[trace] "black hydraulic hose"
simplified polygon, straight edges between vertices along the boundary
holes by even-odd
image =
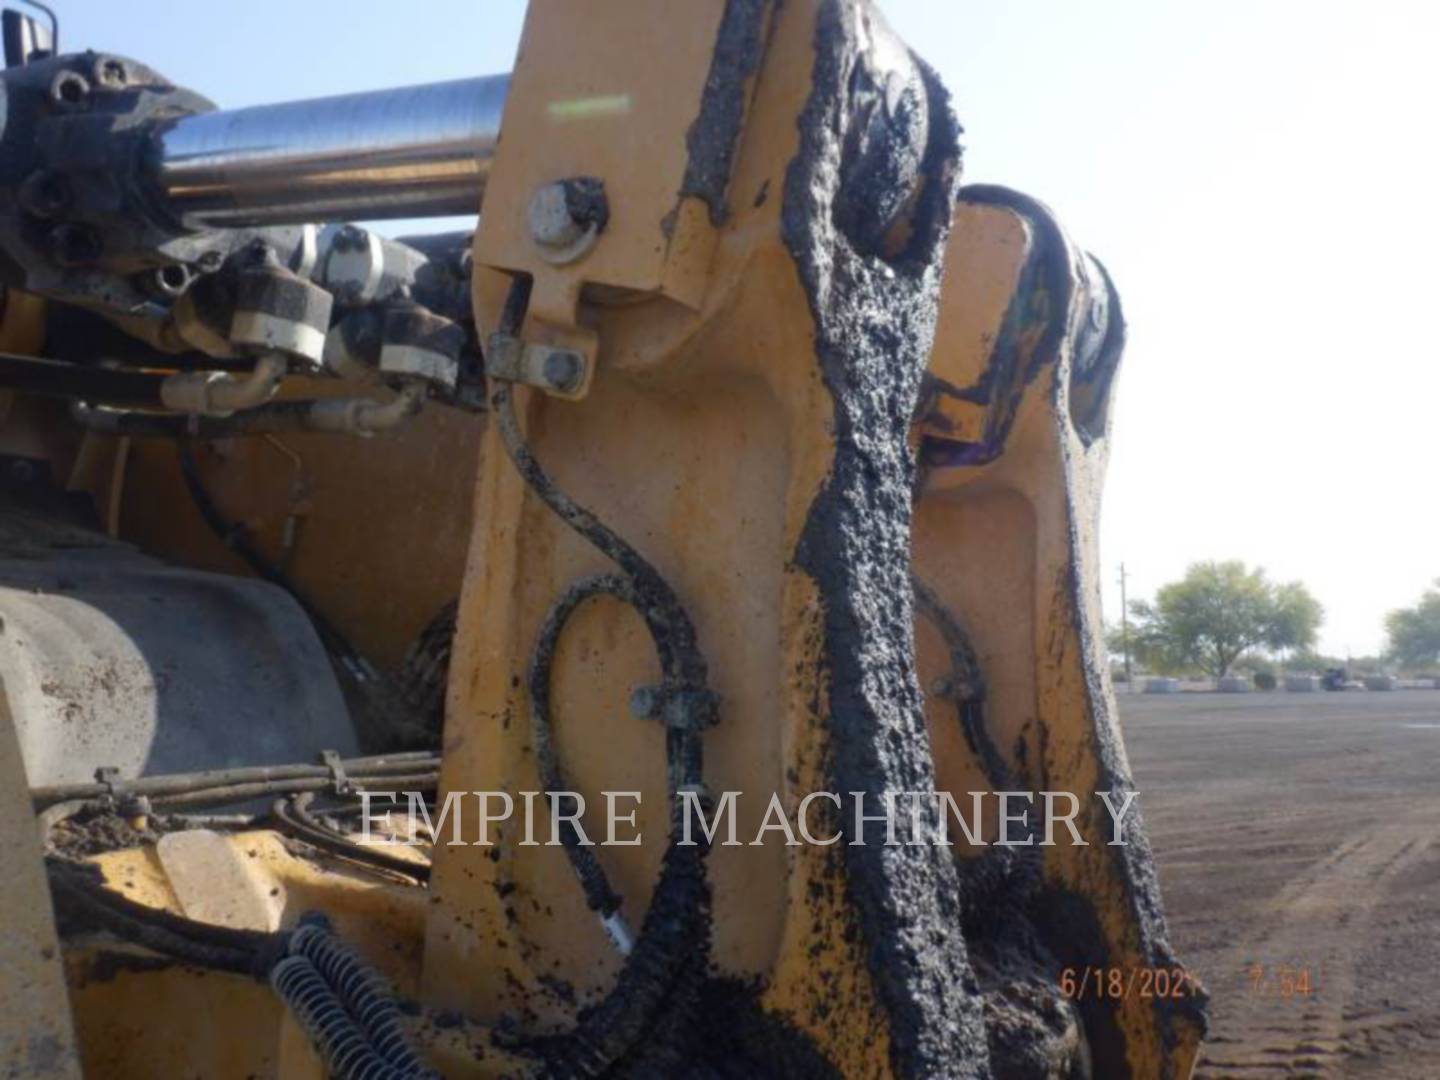
[[[166,956],[202,966],[262,979],[283,946],[278,935],[202,923],[136,902],[100,882],[97,868],[52,858],[46,862],[54,904],[65,928],[105,931]]]
[[[63,933],[98,931],[108,933],[163,956],[204,968],[269,981],[320,1052],[333,1074],[343,1080],[436,1080],[436,1074],[424,1066],[406,1039],[398,1004],[380,975],[334,935],[327,922],[307,916],[294,931],[268,932],[245,930],[204,923],[136,902],[104,884],[96,868],[51,857],[46,868]]]
[[[295,599],[312,623],[326,648],[354,679],[362,683],[372,683],[379,678],[379,673],[349,642],[339,630],[309,602],[285,572],[272,562],[254,545],[243,525],[227,519],[213,500],[200,477],[190,438],[181,438],[177,443],[177,453],[183,480],[192,500],[208,527],[227,547],[236,552],[257,576],[285,590]]]
[[[428,882],[431,872],[429,864],[411,861],[359,843],[343,833],[328,827],[309,812],[314,793],[302,793],[276,802],[273,809],[273,817],[283,830],[313,846],[352,861],[407,877],[421,883]]]
[[[411,1080],[412,1074],[397,1068],[384,1060],[366,1037],[361,1027],[347,1011],[333,989],[310,961],[301,956],[291,955],[280,960],[271,970],[270,982],[277,995],[286,1006],[324,1063],[326,1075],[344,1080]]]
[[[400,1009],[388,986],[378,973],[334,933],[330,923],[323,915],[314,914],[304,917],[289,939],[289,955],[306,959],[333,991],[340,1005],[352,1016],[379,1057],[392,1067],[411,1077],[434,1075],[427,1072],[409,1042],[402,1027]]]
[[[556,793],[568,790],[553,743],[550,682],[554,653],[565,624],[574,611],[589,598],[608,595],[632,605],[637,604],[633,588],[627,578],[612,574],[586,578],[572,586],[551,608],[543,620],[529,666],[527,685],[531,700],[531,736],[541,788],[552,801],[558,797]],[[621,906],[622,898],[614,891],[593,847],[583,845],[574,823],[566,817],[560,827],[560,840],[585,893],[587,905],[604,917],[612,916]],[[663,638],[656,636],[652,635],[663,658],[668,654]]]
[[[386,980],[335,934],[329,920],[320,913],[305,914],[296,929],[286,936],[284,953],[269,970],[269,980],[327,1066],[326,1073],[340,1080],[438,1080],[438,1075],[423,1064],[410,1043],[403,1026],[401,1010]]]
[[[670,585],[642,555],[586,508],[576,503],[558,488],[536,460],[520,431],[509,384],[500,383],[492,396],[492,406],[503,445],[517,471],[535,494],[562,520],[615,563],[632,582],[637,601],[647,621],[660,626],[677,665],[676,675],[689,687],[701,688],[707,683],[707,667],[699,649],[693,625]]]
[[[369,705],[374,715],[383,722],[385,739],[390,743],[432,744],[435,740],[422,723],[409,720],[410,710],[398,688],[363,655],[350,642],[306,597],[290,577],[255,547],[242,524],[228,521],[204,486],[194,457],[192,440],[187,437],[177,440],[177,455],[186,488],[207,525],[218,538],[241,557],[256,575],[288,592],[304,611],[339,670]]]
[[[970,937],[982,936],[994,921],[1023,906],[1039,884],[1043,870],[1043,848],[1035,846],[1036,827],[1027,820],[1010,824],[1009,844],[989,847],[976,858],[956,856],[962,926]],[[946,646],[950,663],[948,695],[955,704],[966,745],[977,758],[991,791],[1012,791],[1019,786],[1013,771],[1004,758],[984,720],[986,688],[974,647],[957,617],[943,604],[936,593],[916,575],[911,577],[916,613],[934,624]]]
[[[986,688],[974,648],[958,620],[943,604],[933,590],[918,577],[911,575],[916,612],[934,625],[945,644],[950,664],[948,695],[956,704],[962,733],[971,752],[976,755],[992,791],[1011,790],[1014,786],[1011,771],[985,725],[983,709],[986,696]]]
[[[582,1014],[572,1031],[531,1041],[555,1076],[599,1076],[633,1049],[666,1009],[688,1000],[685,981],[704,977],[696,956],[708,950],[709,891],[703,864],[709,848],[705,843],[682,844],[683,812],[675,804],[675,792],[683,785],[701,786],[703,728],[713,720],[713,696],[707,685],[708,672],[693,625],[671,586],[637,550],[559,489],[541,467],[519,430],[510,385],[500,382],[491,399],[500,439],[513,465],[534,494],[574,530],[611,559],[622,573],[586,579],[571,587],[546,616],[531,664],[532,730],[540,731],[552,778],[559,776],[549,743],[549,676],[555,643],[568,616],[588,597],[609,594],[632,604],[644,620],[660,654],[663,677],[659,706],[666,728],[668,785],[672,798],[670,839],[639,937],[625,959],[615,985],[602,1001]],[[500,331],[517,334],[528,299],[529,280],[518,278],[507,300]],[[601,870],[595,882],[580,876],[587,893],[607,905],[613,896]]]
[[[162,408],[161,385],[167,376],[158,373],[114,369],[5,354],[0,354],[0,388],[36,395],[104,402],[114,404],[158,408]]]

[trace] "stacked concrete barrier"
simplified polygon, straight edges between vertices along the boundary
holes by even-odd
[[[1320,689],[1320,680],[1318,676],[1306,674],[1290,674],[1285,677],[1285,689],[1289,692],[1314,692]]]
[[[1394,677],[1389,675],[1366,675],[1362,681],[1367,690],[1378,691],[1393,691],[1397,685]]]
[[[1240,676],[1226,676],[1219,679],[1217,683],[1218,691],[1224,693],[1245,693],[1251,690],[1250,680]]]
[[[1177,692],[1179,688],[1179,679],[1164,677],[1153,677],[1146,680],[1144,692],[1148,694],[1168,694]]]

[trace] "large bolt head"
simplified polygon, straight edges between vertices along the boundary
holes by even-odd
[[[542,375],[547,384],[554,389],[563,393],[573,391],[579,384],[584,374],[585,364],[583,356],[572,350],[557,349],[551,351],[545,356],[542,367]]]
[[[527,211],[530,235],[547,261],[561,265],[577,260],[591,249],[608,221],[609,209],[602,182],[594,177],[578,177],[542,185],[532,196]]]
[[[580,238],[584,230],[572,217],[569,211],[564,184],[557,182],[544,185],[536,190],[530,201],[528,209],[528,221],[532,239],[541,246],[552,249],[566,248]]]

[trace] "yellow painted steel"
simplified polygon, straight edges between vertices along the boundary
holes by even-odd
[[[474,301],[481,334],[496,331],[513,274],[535,280],[523,340],[578,349],[588,360],[583,401],[516,392],[527,443],[566,494],[621,530],[685,599],[722,702],[722,722],[706,734],[708,788],[756,794],[738,803],[737,834],[753,838],[773,790],[793,818],[805,793],[826,788],[830,746],[822,589],[794,558],[802,527],[835,462],[835,406],[819,372],[810,302],[782,233],[782,194],[813,77],[818,0],[790,0],[767,14],[763,64],[744,81],[744,118],[728,183],[729,217],[716,220],[697,197],[679,194],[723,2],[533,0],[474,251]],[[361,447],[310,435],[292,440],[305,461],[315,504],[292,571],[323,609],[389,664],[443,601],[461,595],[443,747],[442,792],[538,791],[524,678],[542,616],[569,584],[610,564],[536,499],[506,458],[496,426],[431,411],[420,425]],[[293,854],[263,831],[165,852],[150,846],[97,857],[106,879],[134,900],[208,921],[274,929],[312,908],[330,913],[340,934],[425,1008],[414,1029],[445,1076],[521,1075],[535,1067],[490,1043],[490,1028],[518,1014],[532,1032],[562,1032],[612,987],[622,961],[580,891],[561,847],[522,845],[513,821],[497,829],[498,847],[439,846],[428,891]],[[988,687],[986,724],[1024,788],[1091,792],[1106,786],[1118,738],[1100,643],[1094,527],[1106,442],[1080,438],[1068,408],[1077,310],[1047,310],[1022,327],[1018,346],[1030,369],[1001,449],[986,463],[927,467],[914,513],[913,567],[972,638]],[[716,846],[708,859],[715,968],[763,987],[761,1005],[800,1030],[846,1076],[889,1075],[892,1039],[847,892],[846,866],[839,848],[786,845],[773,834],[761,846]],[[174,964],[107,940],[72,940],[64,961],[87,1074],[306,1077],[318,1068],[264,984]],[[553,663],[555,741],[571,787],[604,813],[603,791],[643,792],[635,826],[647,842],[600,853],[632,927],[641,924],[658,871],[669,817],[662,730],[629,715],[630,690],[657,680],[653,647],[638,616],[617,602],[599,599],[576,613]],[[953,387],[971,386],[986,372],[1039,240],[1016,209],[961,202],[950,239],[930,373]],[[1094,846],[1045,849],[1045,885],[1086,900],[1105,965],[1142,968],[1157,962],[1132,887],[1092,805],[1078,822]],[[613,217],[591,256],[565,267],[539,257],[525,230],[528,199],[539,185],[576,175],[603,178]],[[184,507],[168,448],[133,450],[125,481],[147,492],[121,515],[124,534],[192,562],[219,557]],[[1129,997],[1100,1005],[1131,1077],[1187,1077],[1201,1033],[1193,1020]],[[215,493],[273,542],[292,465],[259,443],[226,446]],[[926,707],[939,786],[960,796],[986,784],[985,771],[938,699]],[[912,436],[983,441],[993,405],[951,396],[933,403]],[[920,685],[931,686],[949,670],[940,635],[922,619],[915,628]],[[222,895],[187,903],[184,879],[205,866]],[[1045,355],[1043,328],[1059,320],[1068,333]]]
[[[250,1077],[294,1080],[320,1074],[300,1032],[286,1030],[283,1007],[265,982],[161,959],[101,935],[68,942],[66,968],[86,1076],[145,1079],[159,1076]],[[265,930],[291,926],[306,912],[324,910],[341,934],[405,996],[415,993],[426,893],[353,868],[340,860],[296,857],[279,836],[265,831],[213,837],[223,852],[209,851],[204,869],[214,884],[203,912],[185,903],[173,874],[186,872],[155,845],[99,855],[93,859],[107,885],[132,900],[218,925]],[[237,871],[249,881],[235,888]],[[239,869],[225,873],[220,859]]]
[[[1039,359],[1038,372],[1020,400],[1003,455],[985,465],[928,468],[917,503],[913,543],[915,572],[962,618],[987,680],[986,721],[996,743],[1006,750],[1026,789],[1088,794],[1110,788],[1099,763],[1100,744],[1111,745],[1125,766],[1103,639],[1097,535],[1099,496],[1109,446],[1103,438],[1086,447],[1070,418],[1073,334],[1052,357],[1038,356],[1039,332],[1020,334],[1023,364]],[[1011,295],[1037,240],[1022,216],[1012,209],[963,203],[956,211],[930,373],[957,387],[974,384],[990,360]],[[1083,801],[1077,825],[1090,847],[1061,843],[1045,849],[1044,875],[1049,886],[1085,897],[1100,923],[1104,966],[1126,972],[1151,970],[1157,963],[1112,847],[1112,822],[1098,803]],[[1189,1076],[1203,1032],[1194,1018],[1177,1014],[1171,1027],[1158,1023],[1155,1001],[1128,993],[1106,1003],[1122,1033],[1131,1076]],[[959,793],[985,787],[978,763],[964,749],[939,700],[927,705],[941,787]],[[918,664],[923,686],[948,670],[933,629],[917,624]],[[959,404],[965,426],[924,422],[921,430],[976,434],[984,420]],[[1082,309],[1055,313],[1069,325],[1089,314]]]
[[[0,694],[0,867],[0,964],[0,1074],[20,1080],[65,1080],[81,1076],[58,940],[51,910],[39,839],[28,802],[28,786],[20,745],[4,697]]]
[[[544,315],[595,332],[597,375],[583,404],[522,395],[526,440],[564,492],[624,532],[687,601],[723,703],[723,722],[706,736],[706,782],[713,791],[782,792],[792,815],[802,794],[822,788],[826,743],[820,594],[791,558],[802,522],[832,464],[831,404],[818,376],[809,306],[781,237],[779,192],[797,148],[796,122],[810,87],[814,6],[790,3],[778,12],[731,180],[731,218],[718,228],[704,286],[693,305],[668,301],[653,270],[606,282],[633,290]],[[1004,454],[990,467],[931,473],[916,512],[915,566],[974,632],[993,691],[995,733],[1027,784],[1090,793],[1102,786],[1094,747],[1115,730],[1098,638],[1093,501],[1103,467],[1104,440],[1088,451],[1070,428],[1064,390],[1071,360],[1067,343],[1026,388]],[[475,534],[457,638],[442,779],[445,789],[532,791],[539,786],[529,741],[525,669],[543,612],[569,583],[608,564],[525,489],[491,430],[483,447]],[[573,1020],[576,1004],[545,990],[556,977],[592,1003],[612,985],[620,960],[583,900],[560,848],[520,846],[512,829],[498,852],[451,846],[438,852],[423,985],[427,999],[489,1020],[519,1009],[557,1031]],[[707,866],[713,890],[714,958],[721,972],[765,980],[764,1002],[808,1034],[846,1076],[888,1071],[887,1035],[862,952],[847,926],[843,865],[830,848],[787,849],[773,836],[761,849],[715,847]],[[626,713],[628,690],[657,676],[641,621],[619,604],[599,600],[576,615],[558,652],[553,680],[559,751],[570,785],[595,806],[601,790],[663,791],[663,739]],[[953,234],[933,368],[959,386],[983,372],[1033,246],[1028,226],[1015,213],[960,207]],[[515,257],[523,194],[556,175],[624,176],[641,147],[602,124],[535,152],[544,162],[489,193],[475,266],[533,273],[537,292],[573,305],[585,294],[588,265],[557,269]],[[1046,881],[1086,896],[1099,914],[1107,963],[1138,968],[1156,963],[1124,876],[1107,847],[1046,852]],[[1188,1076],[1199,1027],[1136,999],[1113,1003],[1131,1076]],[[642,921],[661,853],[668,807],[653,797],[638,813],[647,845],[602,852],[632,926]],[[571,5],[533,4],[521,53],[546,55],[552,35],[605,36],[604,15]],[[981,785],[978,766],[952,729],[935,723],[941,786],[960,794]],[[651,91],[650,70],[615,72],[574,52],[560,82],[607,88],[622,79],[642,98]],[[648,233],[663,256],[664,199],[638,218],[615,220],[619,246]],[[477,268],[476,315],[488,330],[500,323],[503,283]],[[662,173],[682,140],[681,126],[647,125],[644,151]],[[981,410],[951,401],[943,418],[952,437],[982,424]],[[941,671],[931,628],[920,627],[922,686]],[[764,799],[740,804],[739,834],[754,836]],[[667,67],[653,72],[675,96],[698,90]],[[647,31],[682,41],[673,9]],[[516,82],[515,115],[534,117],[525,82]],[[1039,325],[1026,328],[1027,363],[1041,344]],[[1093,801],[1080,825],[1093,839],[1100,825]]]

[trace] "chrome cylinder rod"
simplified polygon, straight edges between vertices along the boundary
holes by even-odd
[[[159,135],[152,176],[166,205],[189,227],[231,227],[437,216],[478,213],[491,159],[497,143],[509,76],[500,75],[186,116],[169,124]]]

